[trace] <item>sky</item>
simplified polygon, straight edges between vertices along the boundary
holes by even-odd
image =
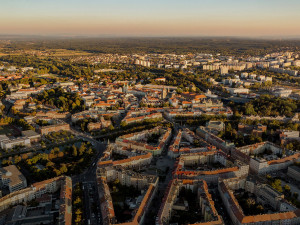
[[[0,0],[0,35],[13,34],[39,35],[86,36],[230,36],[253,37],[300,37],[300,0],[294,0],[180,0],[67,0]]]

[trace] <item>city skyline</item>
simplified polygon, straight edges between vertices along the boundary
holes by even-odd
[[[251,37],[300,37],[300,25],[296,23],[300,18],[299,12],[300,4],[297,0],[290,0],[288,4],[282,4],[282,1],[276,0],[271,3],[265,0],[261,1],[255,0],[250,2],[233,0],[222,1],[218,0],[206,1],[196,1],[192,0],[188,3],[180,1],[174,1],[166,0],[162,2],[155,0],[150,2],[131,0],[125,2],[118,0],[108,2],[91,0],[85,1],[76,0],[72,1],[68,0],[60,1],[55,0],[50,2],[33,0],[23,0],[19,1],[10,1],[2,2],[2,12],[0,16],[0,35],[11,34],[36,35],[89,36],[228,36]]]

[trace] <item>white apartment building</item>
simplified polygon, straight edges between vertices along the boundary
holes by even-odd
[[[25,137],[20,137],[11,139],[3,137],[4,136],[7,136],[5,135],[1,135],[2,137],[0,137],[0,144],[1,148],[5,150],[15,148],[13,147],[20,146],[27,146],[27,147],[31,145],[31,142],[29,138]]]
[[[243,94],[241,93],[245,94],[244,93],[248,94],[249,93],[249,89],[245,88],[228,88],[228,90],[231,94],[235,95],[236,94]]]
[[[292,94],[292,90],[284,88],[275,88],[277,89],[273,89],[273,94],[277,97],[288,97]]]
[[[11,165],[3,168],[0,168],[0,187],[7,186],[9,189],[10,193],[20,190],[27,187],[27,181],[23,174],[19,171],[15,165]]]

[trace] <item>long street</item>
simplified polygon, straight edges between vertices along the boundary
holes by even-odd
[[[82,139],[91,143],[96,151],[96,153],[92,161],[87,169],[81,174],[72,176],[72,181],[73,187],[78,183],[82,183],[83,192],[84,194],[83,198],[84,204],[84,216],[86,225],[95,224],[101,224],[100,205],[98,194],[96,179],[96,175],[97,163],[102,155],[104,150],[106,149],[107,144],[98,141],[92,138],[91,136],[79,131],[74,128],[71,128],[71,132],[78,137]]]

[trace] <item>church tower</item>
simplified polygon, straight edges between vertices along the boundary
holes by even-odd
[[[165,87],[162,89],[161,98],[161,99],[165,99],[167,96],[168,92],[166,88]]]
[[[126,84],[128,83],[124,84],[122,89],[123,93],[128,93],[128,84]]]

